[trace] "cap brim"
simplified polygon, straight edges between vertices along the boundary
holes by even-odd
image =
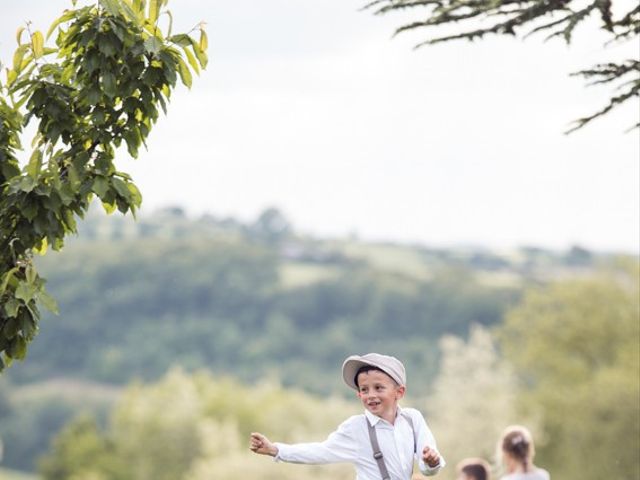
[[[366,366],[374,365],[372,363],[362,360],[361,357],[356,355],[348,358],[344,361],[342,369],[343,377],[346,384],[353,389],[358,390],[358,388],[355,382],[355,378],[356,374],[361,367]]]

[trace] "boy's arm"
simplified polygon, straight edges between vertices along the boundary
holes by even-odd
[[[437,449],[437,445],[434,437],[425,420],[423,415],[417,410],[413,410],[414,415],[412,415],[415,425],[417,425],[418,449],[418,465],[420,470],[424,475],[431,476],[437,474],[446,464],[444,459]]]
[[[326,440],[322,442],[307,443],[287,444],[277,442],[273,444],[277,451],[275,457],[276,461],[282,461],[290,463],[315,464],[323,464],[345,462],[354,462],[357,458],[357,448],[352,431],[352,424],[349,419],[339,426],[337,430],[330,434]]]

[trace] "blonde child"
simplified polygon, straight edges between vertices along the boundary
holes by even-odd
[[[507,428],[504,432],[500,441],[499,448],[502,458],[502,462],[505,468],[506,475],[502,476],[500,480],[550,480],[549,474],[546,470],[536,467],[533,463],[535,452],[532,436],[527,428],[518,425],[514,425]]]
[[[275,461],[309,464],[324,464],[346,462],[354,464],[358,480],[409,480],[412,475],[414,460],[418,460],[419,469],[425,475],[435,475],[446,463],[437,450],[436,442],[423,416],[417,409],[399,407],[399,402],[406,393],[406,377],[404,365],[394,357],[373,353],[361,356],[354,355],[347,358],[342,365],[342,375],[346,384],[357,391],[357,395],[365,409],[364,413],[347,418],[324,442],[289,444],[272,442],[261,433],[252,433],[250,439],[250,449],[256,453],[275,457]]]

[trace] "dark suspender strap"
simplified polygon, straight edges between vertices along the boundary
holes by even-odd
[[[413,422],[411,416],[407,413],[404,412],[401,414],[409,424],[411,428],[413,434],[414,446],[414,454],[417,453],[417,442],[416,433]]]
[[[379,468],[383,480],[390,480],[390,478],[386,465],[384,461],[383,455],[380,449],[375,428],[369,421],[365,416],[365,418],[367,423],[368,431],[373,451],[373,456]]]

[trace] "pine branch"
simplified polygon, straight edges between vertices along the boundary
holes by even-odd
[[[631,73],[637,72],[638,76],[620,86],[631,85],[627,91],[619,95],[612,97],[606,106],[592,115],[578,119],[574,122],[576,125],[564,133],[569,134],[583,127],[592,121],[606,114],[614,108],[631,99],[640,96],[640,61],[636,60],[630,60],[623,64],[618,64],[612,63],[597,65],[591,69],[572,73],[571,76],[582,76],[586,78],[601,77],[601,79],[590,83],[590,85],[609,83],[615,80],[619,80],[623,77]],[[631,130],[640,127],[640,122],[628,129]]]
[[[422,28],[431,28],[457,24],[463,25],[458,31],[448,35],[436,36],[415,45],[414,49],[427,45],[465,39],[471,41],[482,38],[489,34],[516,36],[516,31],[525,26],[532,28],[523,38],[545,30],[551,32],[544,41],[561,36],[567,44],[571,43],[574,30],[596,12],[602,21],[601,28],[611,34],[611,40],[605,44],[622,40],[627,40],[640,35],[640,4],[636,5],[616,21],[613,17],[612,0],[592,0],[586,6],[575,0],[372,0],[364,6],[362,10],[371,9],[376,14],[384,14],[398,10],[417,9],[426,9],[426,19],[404,24],[397,28],[393,35]],[[596,66],[592,69],[574,73],[588,78],[597,77],[593,84],[611,83],[631,73],[639,71],[638,61],[633,60],[620,65],[611,63]],[[623,94],[612,97],[606,107],[590,116],[576,120],[577,125],[568,132],[578,129],[638,94],[640,78],[622,84],[622,88],[630,84],[630,89]],[[477,29],[477,22],[484,20],[492,23]],[[496,17],[500,17],[503,21],[491,21]],[[551,17],[545,23],[542,17]]]

